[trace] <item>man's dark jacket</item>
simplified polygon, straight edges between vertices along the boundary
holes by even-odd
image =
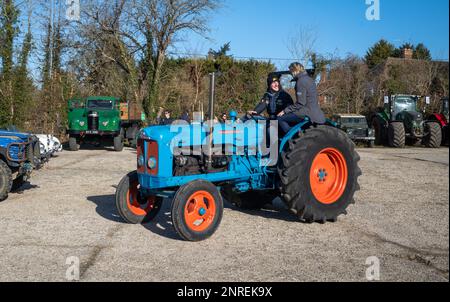
[[[296,81],[296,94],[297,102],[284,110],[285,114],[293,113],[299,117],[308,116],[313,123],[324,124],[326,121],[325,115],[320,108],[318,101],[318,95],[316,85],[312,78],[305,72],[302,72],[293,79]]]

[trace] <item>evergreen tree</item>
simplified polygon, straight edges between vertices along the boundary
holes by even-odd
[[[395,55],[395,49],[394,45],[383,39],[382,39],[369,49],[366,54],[365,59],[367,65],[371,68],[372,68],[386,60],[386,59]]]

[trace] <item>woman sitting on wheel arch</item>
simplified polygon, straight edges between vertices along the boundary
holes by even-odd
[[[277,114],[280,127],[284,133],[288,133],[292,127],[292,125],[298,124],[308,117],[313,124],[325,124],[326,120],[325,116],[319,105],[317,89],[313,80],[307,73],[303,65],[297,62],[290,65],[289,69],[296,83],[296,96],[297,102],[283,110],[283,111]]]
[[[280,78],[276,75],[269,75],[267,81],[268,87],[267,91],[262,98],[260,102],[253,111],[248,112],[249,115],[261,115],[265,111],[267,112],[271,120],[276,120],[279,113],[289,106],[294,104],[292,97],[283,89],[280,82]]]

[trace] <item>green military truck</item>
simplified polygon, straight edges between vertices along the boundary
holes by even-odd
[[[68,101],[68,123],[69,147],[71,151],[78,151],[82,142],[88,142],[100,144],[113,144],[115,151],[119,152],[123,150],[124,144],[127,141],[133,148],[136,144],[136,137],[145,120],[145,114],[135,106],[132,106],[127,102],[115,97],[103,96],[94,96],[85,98],[72,99]]]

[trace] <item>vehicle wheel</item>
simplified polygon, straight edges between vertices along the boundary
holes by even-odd
[[[382,145],[384,144],[383,135],[383,128],[379,120],[375,117],[372,121],[372,128],[374,129],[375,135],[375,140],[374,144],[377,145]]]
[[[196,180],[180,187],[174,196],[171,213],[172,215],[172,222],[177,233],[184,239],[188,241],[202,241],[212,236],[219,226],[223,215],[223,200],[216,186],[209,182],[202,180]]]
[[[124,147],[123,138],[121,135],[117,135],[119,136],[114,137],[114,149],[116,152],[120,152],[122,151]]]
[[[133,171],[128,174],[122,179],[117,188],[115,197],[117,209],[120,215],[127,223],[136,224],[143,224],[149,222],[155,218],[159,212],[164,198],[154,196],[142,197],[139,191],[139,185],[137,172]]]
[[[22,187],[25,183],[25,175],[21,175],[14,179],[12,183],[11,191],[16,191]]]
[[[11,170],[6,163],[2,160],[0,160],[0,201],[1,201],[5,200],[8,196],[8,194],[11,190],[13,181],[12,180],[12,175]]]
[[[358,177],[362,174],[358,164],[360,158],[355,149],[355,144],[341,131],[335,128],[326,126],[320,126],[305,131],[289,141],[281,155],[279,166],[280,185],[283,199],[291,211],[297,214],[300,220],[310,223],[315,222],[324,223],[328,221],[335,222],[340,214],[346,214],[347,207],[354,202],[354,193],[359,190]]]
[[[372,140],[372,141],[367,142],[367,147],[370,148],[374,148],[375,146],[375,141]]]
[[[441,146],[442,142],[442,132],[441,128],[439,124],[435,122],[429,122],[425,124],[425,133],[427,133],[423,140],[423,143],[426,147],[431,148],[438,148]]]
[[[388,142],[390,147],[397,148],[404,148],[405,146],[405,130],[404,126],[402,122],[393,122],[389,124],[388,131]]]
[[[75,137],[69,137],[69,147],[70,151],[77,151],[79,150],[80,146],[78,139]]]

